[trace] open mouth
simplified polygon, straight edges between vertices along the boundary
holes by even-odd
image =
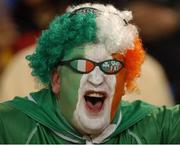
[[[92,112],[96,113],[101,111],[103,107],[104,103],[105,100],[107,96],[105,92],[97,92],[93,91],[89,91],[85,93],[84,97],[87,109],[91,111]]]

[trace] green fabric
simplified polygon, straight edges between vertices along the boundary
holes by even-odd
[[[35,102],[29,101],[31,100],[16,97],[14,100],[0,104],[0,143],[5,144],[7,143],[12,144],[34,143],[39,144],[55,144],[86,143],[87,141],[82,136],[82,135],[72,128],[62,116],[60,111],[58,103],[55,98],[49,90],[45,89],[35,93],[30,94]],[[122,120],[120,124],[112,134],[101,143],[110,144],[132,144],[141,143],[145,144],[176,143],[180,143],[180,137],[179,133],[180,129],[180,105],[170,108],[163,107],[161,108],[155,107],[140,101],[136,101],[131,104],[126,102],[122,102],[116,115],[112,123],[116,123],[118,119],[119,112],[123,113],[122,114]],[[67,136],[63,139],[62,136],[58,136],[57,132]],[[67,137],[72,139],[75,141],[73,142],[67,139]]]

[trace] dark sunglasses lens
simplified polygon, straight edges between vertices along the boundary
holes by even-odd
[[[87,73],[93,70],[94,66],[93,62],[89,61],[90,60],[80,59],[76,59],[78,60],[74,60],[70,62],[70,64],[71,68],[72,68],[77,71],[83,73]]]
[[[106,60],[108,61],[104,61],[101,65],[101,68],[104,73],[110,74],[114,74],[118,72],[122,69],[123,65],[120,61],[114,60]]]

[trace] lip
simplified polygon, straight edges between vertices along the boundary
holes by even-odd
[[[83,97],[84,99],[85,106],[87,110],[91,113],[95,113],[93,114],[99,113],[103,110],[104,104],[105,101],[107,97],[107,93],[103,91],[98,91],[88,90],[90,91],[86,91]]]

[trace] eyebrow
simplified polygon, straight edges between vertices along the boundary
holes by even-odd
[[[66,61],[78,58],[86,58],[82,55],[79,54],[72,56],[66,58],[65,56],[61,61]]]
[[[113,58],[124,62],[125,60],[124,55],[119,53],[112,53],[111,55]],[[120,55],[120,57],[117,56]]]

